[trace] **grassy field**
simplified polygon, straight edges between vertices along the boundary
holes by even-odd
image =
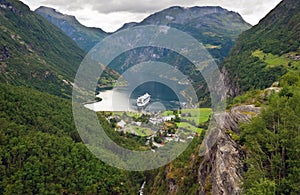
[[[173,115],[173,111],[164,111],[162,114],[162,116],[166,116]]]
[[[144,127],[132,126],[131,126],[134,131],[140,136],[142,137],[145,136],[149,136],[153,134],[153,133],[154,132],[149,129]]]
[[[209,117],[212,113],[212,109],[210,108],[199,108],[195,109],[185,109],[181,110],[181,115],[190,114],[190,116],[186,116],[182,117],[184,119],[188,121],[189,121],[200,124],[208,121]],[[173,115],[173,111],[165,111],[163,114],[163,116]]]
[[[181,117],[187,120],[194,121],[195,123],[199,122],[199,124],[203,123],[208,121],[209,117],[212,113],[212,109],[210,108],[200,108],[196,109],[188,109],[182,110],[182,114],[185,114],[190,113],[191,115],[191,117]],[[199,120],[198,118],[199,116]]]
[[[256,57],[257,57],[261,60],[268,64],[271,67],[279,66],[282,65],[288,67],[300,67],[300,61],[292,60],[287,57],[285,56],[287,55],[277,56],[279,55],[274,55],[270,53],[264,53],[264,52],[260,50],[257,50],[251,54]]]
[[[127,116],[133,118],[137,118],[141,116],[141,114],[136,112],[124,112],[122,111],[123,112],[118,111],[117,113],[117,111],[112,113],[114,114],[112,115],[116,116],[116,115],[121,117],[125,115],[123,114],[126,113]]]
[[[176,123],[179,128],[179,129],[183,129],[197,133],[198,133],[200,134],[202,130],[203,129],[198,128],[194,126],[189,123],[185,122],[179,122],[181,123]]]

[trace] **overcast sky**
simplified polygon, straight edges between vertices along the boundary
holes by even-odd
[[[124,23],[131,22],[139,22],[151,14],[174,5],[186,7],[197,6],[220,6],[229,10],[240,13],[247,22],[253,25],[257,24],[262,18],[278,4],[282,0],[110,0],[106,1],[102,0],[20,0],[28,5],[33,11],[40,6],[48,6],[56,9],[62,13],[76,16],[77,19],[83,24],[90,27],[98,27],[108,32],[114,31],[121,27]]]

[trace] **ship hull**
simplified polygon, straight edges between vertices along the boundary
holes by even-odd
[[[151,96],[147,93],[145,94],[144,95],[139,97],[137,100],[137,106],[140,107],[144,107],[150,103]]]

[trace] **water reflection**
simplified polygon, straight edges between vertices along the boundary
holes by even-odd
[[[147,111],[155,112],[167,110],[176,110],[180,108],[179,98],[171,89],[164,85],[159,83],[153,82],[149,82],[143,84],[138,87],[130,94],[128,87],[117,87],[111,90],[102,91],[96,96],[102,98],[102,101],[100,102],[84,105],[88,108],[92,110],[97,112],[102,111],[136,111],[141,109],[136,106],[136,99],[147,92],[147,93],[151,94],[151,100],[149,104],[143,109]]]

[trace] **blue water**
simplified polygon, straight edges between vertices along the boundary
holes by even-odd
[[[149,104],[142,109],[149,111],[153,111],[158,112],[156,111],[173,110],[178,110],[180,107],[179,97],[168,87],[162,84],[154,82],[150,82],[139,86],[131,92],[129,87],[119,87],[109,90],[103,91],[102,90],[98,96],[102,98],[103,101],[91,104],[85,106],[95,111],[136,111],[141,109],[136,106],[136,99],[140,96],[146,94],[144,93],[149,93],[151,96],[151,100]]]

